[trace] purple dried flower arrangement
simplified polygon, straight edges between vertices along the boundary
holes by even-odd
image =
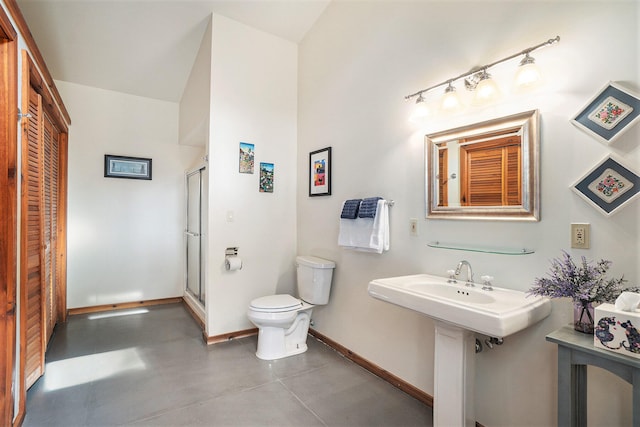
[[[569,254],[563,250],[563,259],[553,259],[548,277],[536,278],[533,286],[528,292],[533,295],[544,296],[555,298],[567,297],[572,299],[576,302],[589,303],[613,302],[620,294],[622,290],[622,285],[625,281],[624,277],[608,279],[605,276],[612,262],[607,260],[600,260],[594,265],[590,264],[583,255],[578,266]]]

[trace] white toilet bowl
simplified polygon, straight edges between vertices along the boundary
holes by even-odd
[[[307,350],[306,341],[311,318],[312,309],[317,305],[326,305],[329,300],[332,275],[336,264],[332,261],[312,256],[297,256],[296,260],[297,268],[297,288],[300,299],[287,294],[278,294],[257,298],[251,301],[247,314],[249,320],[259,328],[256,357],[266,360],[273,360],[302,353]]]
[[[287,294],[279,294],[258,298],[252,301],[247,313],[249,320],[259,328],[256,356],[264,360],[273,360],[302,353],[307,350],[306,340],[313,306]]]

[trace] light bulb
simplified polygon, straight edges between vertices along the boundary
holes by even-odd
[[[500,91],[496,83],[486,71],[483,71],[479,81],[475,89],[474,104],[485,104],[490,103],[498,99],[500,95]]]
[[[445,112],[452,113],[456,112],[462,108],[462,103],[459,96],[456,91],[455,86],[454,88],[450,82],[449,85],[445,90],[445,93],[442,98],[441,103],[441,110]]]
[[[538,86],[542,80],[541,74],[538,68],[535,64],[535,60],[527,53],[521,62],[515,77],[515,84],[518,89],[529,89]]]
[[[417,99],[410,117],[409,121],[413,123],[419,123],[423,121],[432,114],[432,110],[423,97],[421,93]]]

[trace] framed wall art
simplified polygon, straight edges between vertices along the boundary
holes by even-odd
[[[331,147],[327,147],[322,149],[311,152],[309,156],[309,196],[326,196],[331,195]]]
[[[640,120],[640,96],[613,82],[609,82],[605,87],[601,89],[571,121],[577,127],[601,142],[608,144],[612,143],[634,124]]]
[[[148,158],[142,158],[125,156],[111,155],[107,154],[104,158],[104,177],[151,180],[152,178],[152,159]]]
[[[244,142],[240,142],[239,155],[239,173],[254,174],[254,161],[255,153],[254,144]]]
[[[274,163],[266,163],[260,162],[260,173],[259,190],[260,192],[273,193],[274,187]]]
[[[610,216],[619,211],[640,195],[640,177],[637,172],[632,171],[629,167],[621,163],[621,160],[610,155],[605,158],[576,182],[572,186],[572,190],[574,191],[587,202],[606,216]]]

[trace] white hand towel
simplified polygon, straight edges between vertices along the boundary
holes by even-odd
[[[366,252],[371,252],[380,254],[384,251],[389,250],[390,245],[389,232],[389,223],[388,206],[384,200],[379,200],[375,218],[340,219],[340,228],[338,242],[339,246],[354,250]]]
[[[377,253],[382,253],[383,250],[389,250],[389,229],[388,206],[384,200],[378,200],[376,215],[374,219],[373,227],[370,242],[370,248],[375,249]]]
[[[374,218],[358,218],[356,219],[340,219],[340,229],[338,242],[339,246],[350,247],[369,247],[373,228]]]

